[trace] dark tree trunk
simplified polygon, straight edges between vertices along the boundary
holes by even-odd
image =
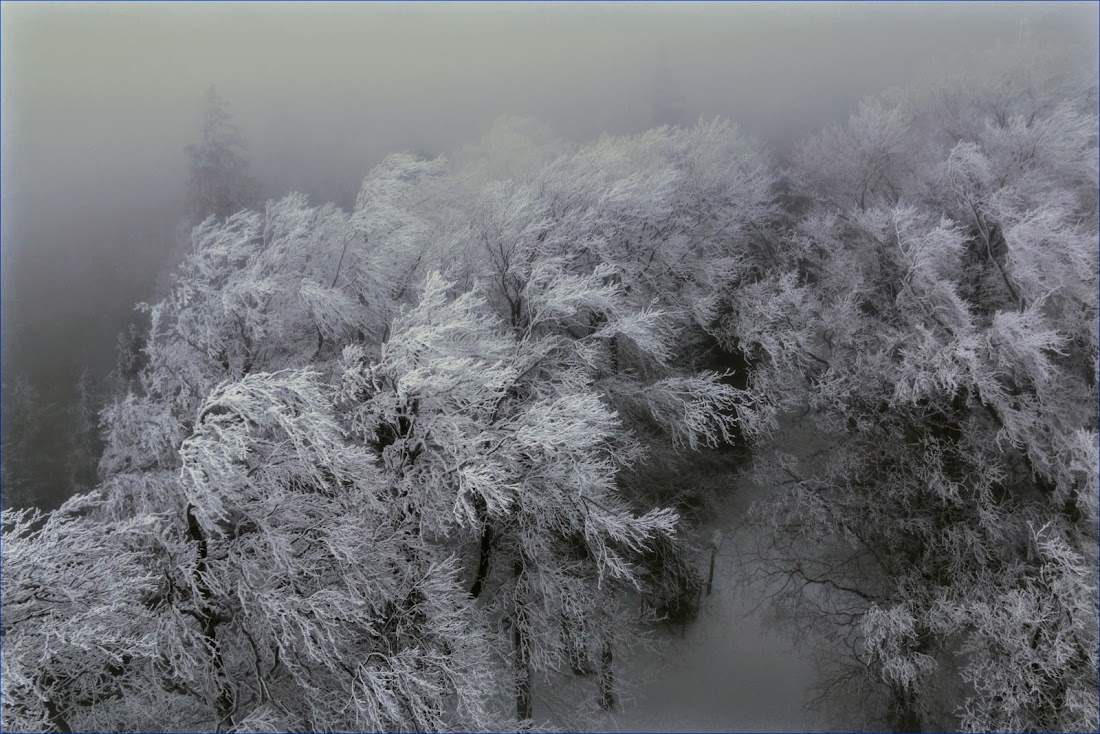
[[[563,614],[562,619],[562,632],[563,640],[567,650],[570,667],[574,675],[581,676],[589,676],[595,672],[591,659],[583,646],[577,644],[573,638],[573,633],[578,622]]]
[[[198,611],[194,616],[200,624],[204,641],[211,652],[213,669],[218,682],[219,693],[215,705],[217,720],[216,731],[222,731],[227,723],[232,726],[231,716],[234,707],[232,696],[226,681],[224,666],[217,639],[217,627],[224,619],[209,604],[211,593],[205,579],[207,567],[206,559],[208,554],[207,541],[195,515],[193,505],[187,505],[188,536],[198,545],[198,558],[193,577],[201,598]]]
[[[599,704],[602,709],[613,712],[616,706],[616,702],[614,690],[613,665],[613,651],[611,641],[606,639],[603,644],[599,679],[600,687]]]
[[[516,684],[516,713],[518,722],[532,719],[531,686],[531,678],[529,664],[529,654],[526,637],[518,620],[513,623],[513,642],[515,650]]]
[[[489,570],[494,531],[488,520],[484,498],[478,497],[475,501],[477,512],[482,525],[482,530],[480,542],[479,559],[476,575],[470,590],[471,595],[475,600],[480,596]]]
[[[513,641],[515,660],[515,670],[516,712],[518,721],[530,720],[532,716],[532,698],[529,643],[525,632],[526,616],[522,609],[517,610],[512,622]],[[522,572],[522,562],[516,561],[513,568],[514,576],[518,579]]]
[[[918,714],[911,710],[906,709],[895,712],[895,720],[894,729],[897,732],[910,733],[918,733],[923,731]]]
[[[706,595],[709,596],[712,594],[713,582],[715,566],[715,561],[717,552],[717,548],[712,546],[710,555],[708,579],[706,585]]]
[[[891,711],[892,725],[894,732],[914,733],[923,731],[920,714],[917,710],[912,696],[904,692],[895,693],[895,699]]]

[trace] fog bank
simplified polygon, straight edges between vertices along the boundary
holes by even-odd
[[[197,136],[203,98],[212,83],[229,102],[248,139],[254,170],[269,197],[295,190],[348,206],[368,169],[388,152],[405,149],[442,154],[477,137],[503,112],[545,118],[565,137],[581,141],[608,132],[646,129],[653,121],[653,80],[662,73],[683,99],[683,119],[724,114],[778,150],[823,125],[845,119],[860,97],[915,78],[932,64],[963,65],[974,50],[1033,37],[1057,47],[1082,43],[1082,62],[1095,63],[1096,4],[755,4],[751,3],[587,4],[166,3],[52,4],[2,6],[2,294],[4,373],[27,372],[42,392],[62,400],[83,364],[103,373],[113,365],[114,338],[137,300],[148,298],[168,255],[181,212],[187,161],[182,148]]]

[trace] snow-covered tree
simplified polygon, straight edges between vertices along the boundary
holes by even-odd
[[[834,201],[837,206],[865,210],[870,206],[897,204],[915,164],[916,151],[909,128],[909,117],[904,107],[875,100],[865,100],[844,126],[836,125],[801,144],[795,154],[799,185],[812,187],[818,195]]]
[[[728,385],[744,376],[712,373],[745,366],[735,346],[727,352],[711,335],[719,317],[720,292],[758,266],[771,246],[760,235],[772,227],[777,211],[773,188],[776,178],[765,155],[730,123],[718,120],[683,129],[664,128],[639,135],[604,137],[593,143],[562,152],[540,168],[518,177],[487,182],[475,188],[472,205],[461,210],[451,226],[455,245],[443,268],[449,277],[463,283],[479,278],[493,307],[518,335],[557,339],[583,362],[586,376],[645,445],[652,468],[680,461],[679,448],[696,449],[683,428],[700,414],[733,416],[735,401]],[[678,553],[658,553],[649,560],[658,564],[651,596],[658,607],[679,606],[694,598],[688,565]],[[695,503],[706,493],[701,475],[685,481],[696,488],[683,491],[646,479],[645,467],[629,472],[629,499],[639,511],[665,505],[674,495],[682,508]],[[720,444],[735,438],[740,424],[728,419]],[[684,599],[665,598],[677,589],[683,591]],[[682,578],[670,585],[666,570]]]
[[[140,730],[169,727],[184,730],[313,730],[466,729],[488,725],[486,642],[472,618],[454,559],[425,553],[416,528],[396,521],[386,508],[388,494],[369,451],[346,442],[332,410],[328,392],[311,370],[256,374],[219,386],[202,402],[193,429],[179,448],[180,471],[173,477],[159,476],[176,494],[174,503],[124,521],[112,520],[119,503],[80,495],[43,522],[27,513],[6,515],[4,552],[5,706],[19,722],[41,722],[59,730]],[[115,481],[106,491],[122,493],[127,486]]]
[[[894,727],[1091,730],[1096,727],[1096,290],[1095,207],[1081,193],[1095,184],[1096,117],[1069,100],[1034,109],[1028,116],[994,114],[968,129],[972,138],[947,145],[930,133],[938,126],[920,118],[905,125],[929,136],[913,142],[900,134],[881,138],[927,151],[919,167],[882,168],[882,157],[844,155],[851,141],[871,140],[863,118],[884,120],[882,130],[902,130],[896,109],[867,104],[847,129],[814,139],[801,165],[822,167],[807,174],[817,201],[783,245],[781,266],[736,298],[727,333],[761,359],[750,383],[759,425],[769,427],[797,408],[810,420],[813,451],[793,451],[775,439],[760,460],[760,478],[777,487],[777,499],[756,517],[775,532],[759,550],[769,580],[790,579],[775,598],[782,613],[827,631],[833,681],[876,686]]]
[[[148,701],[141,673],[155,675],[157,655],[152,612],[145,603],[152,597],[158,579],[143,558],[141,539],[150,533],[152,518],[140,515],[118,523],[87,519],[97,502],[94,496],[77,495],[44,517],[36,510],[5,510],[3,514],[2,572],[3,636],[3,727],[11,731],[69,731],[162,728],[166,721],[141,710]]]
[[[675,515],[659,508],[637,516],[620,496],[615,480],[620,469],[634,462],[640,448],[593,385],[587,361],[598,344],[616,333],[616,322],[575,342],[541,330],[546,322],[608,313],[620,290],[581,278],[544,284],[541,292],[528,291],[530,309],[525,331],[518,333],[494,314],[477,290],[453,295],[454,285],[433,274],[428,277],[417,307],[397,320],[378,361],[367,361],[360,347],[345,349],[344,394],[353,435],[380,450],[383,469],[393,484],[389,509],[404,521],[414,518],[421,532],[470,559],[467,574],[470,594],[498,637],[498,650],[514,662],[517,718],[531,718],[533,675],[555,673],[578,659],[601,659],[602,703],[612,705],[611,665],[614,645],[623,643],[631,614],[623,593],[638,586],[637,558],[650,544],[674,531]],[[695,421],[676,420],[687,441],[716,442],[728,419],[719,410],[728,406],[729,395],[703,377],[696,384],[677,384],[679,406],[691,405],[699,414]],[[646,344],[647,325],[632,324],[639,341]],[[713,385],[713,404],[702,395],[705,385]]]
[[[191,165],[187,187],[187,218],[192,225],[211,215],[220,219],[256,205],[259,192],[259,184],[248,171],[248,160],[241,131],[233,119],[228,102],[211,86],[207,93],[203,114],[201,140],[185,148]]]
[[[190,576],[175,580],[182,609],[197,611],[201,637],[212,651],[200,678],[218,689],[214,698],[218,716],[239,724],[255,716],[274,717],[290,728],[373,730],[404,728],[427,730],[484,725],[485,646],[465,604],[454,561],[425,552],[417,525],[389,511],[389,491],[369,450],[346,442],[315,372],[293,371],[255,374],[215,390],[202,405],[194,432],[182,444],[181,486],[186,498],[187,537],[198,551],[191,559]]]
[[[777,178],[765,156],[731,124],[716,120],[685,129],[662,128],[637,136],[610,136],[557,157],[532,176],[484,184],[467,212],[459,252],[448,272],[459,281],[480,275],[495,308],[520,332],[556,333],[571,341],[605,328],[609,316],[593,311],[559,321],[552,312],[534,313],[531,301],[552,282],[583,291],[615,285],[619,294],[614,309],[621,333],[606,338],[594,377],[623,415],[650,382],[675,375],[685,377],[714,361],[701,353],[716,345],[711,334],[719,319],[720,293],[754,270],[766,258],[770,244],[762,239],[762,230],[770,229],[777,214],[774,187]],[[636,344],[625,330],[627,323],[662,325],[662,349]]]
[[[128,391],[103,412],[102,484],[82,505],[89,522],[134,523],[135,575],[153,584],[137,601],[145,612],[131,632],[157,647],[159,658],[111,662],[120,672],[95,681],[110,693],[131,675],[146,697],[127,708],[59,693],[51,703],[69,723],[112,722],[107,728],[144,728],[155,714],[192,728],[432,728],[488,726],[494,689],[515,685],[518,719],[529,719],[534,680],[566,669],[600,668],[599,702],[614,706],[613,651],[631,639],[640,586],[653,582],[644,557],[674,542],[675,513],[623,495],[618,476],[646,453],[635,429],[643,427],[686,449],[725,442],[735,423],[733,391],[714,374],[674,368],[675,346],[684,315],[656,301],[659,284],[633,287],[622,275],[662,244],[655,234],[607,263],[588,240],[606,223],[630,233],[647,214],[642,186],[611,184],[611,195],[594,190],[556,212],[557,233],[539,262],[524,250],[521,269],[469,257],[500,241],[504,227],[533,233],[530,217],[569,192],[524,200],[525,184],[451,176],[445,160],[395,154],[371,171],[350,214],[330,206],[310,207],[299,194],[198,224],[169,296],[148,307],[148,332],[127,342]],[[718,147],[687,160],[712,166],[732,131],[721,126],[692,133]],[[727,192],[720,166],[689,180]],[[533,170],[547,185],[568,171]],[[110,549],[87,547],[88,559],[109,558]],[[61,537],[77,530],[58,530],[58,552],[75,552]],[[586,219],[586,197],[595,197],[597,220]],[[719,203],[729,220],[753,216]],[[442,266],[462,279],[449,282],[431,272]],[[68,612],[49,623],[83,625]],[[588,244],[571,248],[567,238],[579,232]],[[644,145],[668,146],[662,132]],[[598,177],[597,156],[584,174]],[[34,543],[38,528],[19,531]]]

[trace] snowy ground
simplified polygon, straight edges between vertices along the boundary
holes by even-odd
[[[594,696],[595,680],[577,680],[548,700],[546,695],[536,700],[536,721],[567,730],[630,731],[818,731],[831,728],[822,713],[804,709],[815,677],[808,650],[798,648],[780,631],[764,630],[761,615],[737,588],[735,558],[746,537],[726,531],[717,559],[713,594],[705,599],[699,618],[684,630],[662,630],[656,635],[663,644],[659,651],[640,650],[616,660],[620,676],[627,673],[637,684],[620,693],[623,700],[618,712],[589,718],[573,712],[583,708],[569,702],[571,696]],[[761,491],[743,480],[720,517],[699,531],[704,539],[714,530],[731,528]]]

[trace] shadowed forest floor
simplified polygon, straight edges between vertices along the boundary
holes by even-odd
[[[750,571],[735,564],[738,552],[748,539],[744,530],[732,530],[753,502],[763,496],[763,490],[745,477],[737,482],[718,516],[693,533],[703,547],[715,529],[724,533],[716,563],[713,595],[704,597],[698,619],[684,629],[663,627],[654,632],[655,650],[641,646],[623,655],[617,666],[621,703],[619,711],[586,718],[576,714],[576,698],[595,696],[595,680],[579,679],[567,682],[560,691],[536,700],[535,721],[569,730],[638,731],[818,731],[830,728],[825,712],[806,709],[816,678],[809,650],[795,644],[782,629],[766,628],[763,611],[754,608],[758,602],[742,591],[739,575]]]

